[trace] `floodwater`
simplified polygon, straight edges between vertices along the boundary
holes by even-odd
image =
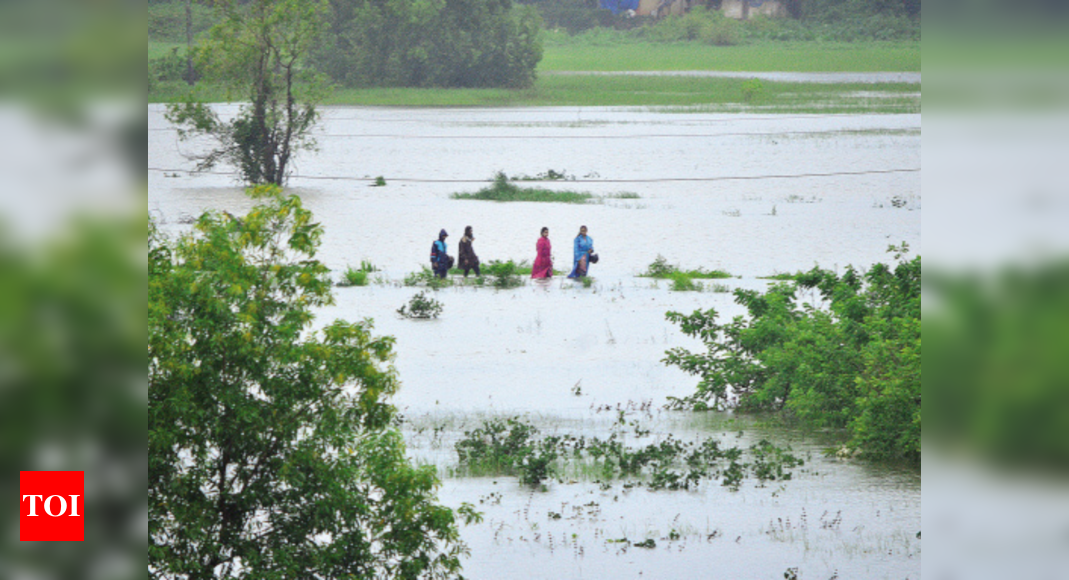
[[[659,255],[684,268],[724,269],[733,274],[719,290],[766,287],[762,276],[819,266],[839,269],[889,260],[887,245],[906,241],[914,252],[921,252],[920,115],[781,115],[674,113],[632,108],[411,109],[338,107],[325,109],[317,153],[301,154],[291,184],[326,229],[319,259],[336,271],[366,259],[383,269],[371,286],[336,289],[336,305],[319,313],[319,320],[373,318],[377,332],[397,337],[396,365],[403,387],[394,400],[406,418],[405,435],[414,459],[439,466],[443,481],[439,497],[448,505],[473,502],[486,519],[461,531],[472,552],[463,562],[468,578],[780,578],[792,567],[804,578],[918,578],[920,574],[920,472],[906,468],[875,466],[824,456],[835,436],[778,429],[747,417],[660,411],[667,397],[691,394],[696,380],[659,362],[668,348],[701,346],[664,319],[664,312],[714,308],[725,318],[743,313],[728,292],[672,292],[667,283],[636,277]],[[750,479],[735,493],[711,480],[696,491],[652,491],[571,479],[549,481],[545,491],[530,490],[511,477],[455,477],[454,442],[487,417],[524,416],[546,434],[606,435],[620,410],[659,437],[717,437],[726,445],[746,447],[764,437],[808,459],[791,480],[758,487]],[[453,286],[434,294],[445,307],[438,321],[410,321],[394,312],[418,291],[399,284],[406,274],[421,269],[440,228],[448,229],[451,255],[466,225],[473,226],[481,260],[532,260],[539,228],[549,226],[557,270],[570,270],[571,238],[586,224],[602,261],[591,268],[595,283],[589,288],[559,278],[510,290]],[[229,174],[187,175],[194,144],[179,142],[158,107],[149,106],[149,208],[172,234],[189,228],[183,222],[209,207],[241,213],[251,205]],[[449,199],[449,193],[478,190],[496,172],[532,176],[550,169],[567,172],[576,182],[538,183],[540,187],[582,190],[599,195],[628,192],[640,197],[586,205],[487,202]],[[386,178],[386,187],[368,187],[377,175]],[[633,546],[654,538],[656,548]]]

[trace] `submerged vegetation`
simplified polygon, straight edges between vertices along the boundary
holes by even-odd
[[[379,271],[377,267],[367,260],[363,260],[358,268],[348,266],[342,275],[342,279],[335,284],[340,287],[355,286],[364,286],[368,285],[369,281],[368,275],[373,272]]]
[[[432,297],[427,295],[425,291],[421,291],[412,297],[408,304],[401,306],[396,312],[405,318],[416,319],[433,319],[438,317],[443,309],[443,305],[438,301]]]
[[[599,203],[606,199],[639,199],[638,194],[627,192],[598,196],[591,193],[568,190],[559,191],[533,187],[521,187],[511,182],[514,178],[510,179],[505,173],[500,171],[495,174],[492,184],[473,193],[454,193],[450,197],[454,199],[466,199],[505,202],[545,202],[568,203]],[[566,180],[563,175],[554,173],[554,177],[548,177],[543,180],[551,181]],[[527,176],[521,180],[532,181],[537,179]]]
[[[921,404],[921,336],[920,299],[921,258],[903,259],[909,246],[890,247],[898,262],[894,267],[879,263],[862,272],[848,266],[843,274],[816,268],[796,278],[795,283],[775,283],[764,294],[755,290],[735,289],[735,301],[747,308],[748,316],[719,324],[716,310],[696,311],[689,315],[669,311],[666,318],[679,324],[685,335],[702,339],[707,351],[696,354],[679,347],[667,351],[664,361],[700,378],[696,393],[683,399],[670,398],[672,407],[698,409],[734,406],[744,410],[776,410],[813,427],[847,429],[852,436],[846,448],[869,458],[920,460]],[[815,305],[798,302],[802,289],[817,292],[822,302]]]
[[[670,435],[655,438],[636,421],[626,422],[622,413],[608,438],[562,435],[542,436],[534,425],[517,417],[486,420],[478,428],[465,432],[463,437],[455,446],[461,467],[469,473],[515,475],[525,485],[540,485],[547,480],[581,473],[598,481],[604,488],[614,480],[621,480],[625,488],[644,486],[651,490],[664,489],[673,490],[697,488],[703,481],[719,479],[724,487],[737,491],[745,478],[750,477],[763,486],[765,482],[792,479],[791,469],[805,463],[790,453],[790,449],[778,447],[764,439],[746,450],[736,447],[722,448],[717,438],[707,438],[697,442],[687,442]],[[644,445],[627,445],[627,440],[656,439]]]
[[[722,270],[707,270],[700,268],[693,270],[682,270],[679,266],[668,263],[667,259],[660,255],[638,276],[671,281],[671,291],[702,291],[706,289],[706,285],[694,280],[707,279],[723,279],[734,277],[729,273]],[[721,284],[711,284],[708,289],[714,292],[727,292],[727,287]]]

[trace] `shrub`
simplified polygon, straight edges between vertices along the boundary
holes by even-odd
[[[511,259],[505,262],[493,261],[486,264],[482,269],[485,274],[493,277],[493,287],[501,289],[513,288],[523,285],[524,281],[519,275],[520,269]]]
[[[796,283],[773,284],[764,294],[754,290],[735,289],[736,302],[746,308],[750,318],[737,317],[729,323],[716,323],[716,310],[696,311],[689,316],[669,311],[666,318],[681,325],[684,334],[702,339],[707,352],[695,354],[678,347],[667,351],[664,362],[701,377],[695,394],[673,405],[691,408],[726,405],[730,397],[736,397],[739,408],[778,410],[813,426],[849,429],[853,436],[849,446],[870,457],[920,460],[920,283],[921,261],[919,257],[909,261],[901,260],[893,269],[880,263],[862,273],[848,266],[842,275],[817,268],[797,277]],[[797,303],[797,287],[819,291],[825,307]],[[907,247],[890,248],[900,256]]]
[[[407,305],[403,305],[397,311],[401,316],[412,319],[430,319],[437,318],[443,310],[443,305],[432,297],[428,296],[425,291],[421,291],[412,297]]]

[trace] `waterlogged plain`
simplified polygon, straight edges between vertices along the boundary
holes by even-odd
[[[365,285],[336,287],[336,304],[319,312],[319,321],[372,318],[378,333],[395,336],[401,390],[394,399],[405,418],[402,427],[412,457],[440,472],[442,500],[453,507],[469,501],[484,513],[483,522],[461,530],[472,551],[464,570],[469,578],[779,578],[795,567],[799,578],[915,578],[920,576],[920,473],[910,468],[867,464],[824,454],[843,442],[836,433],[805,433],[762,418],[662,410],[667,398],[692,394],[696,379],[661,363],[666,349],[701,347],[664,319],[665,312],[715,308],[726,318],[743,313],[728,291],[674,291],[674,280],[640,277],[659,258],[685,272],[725,272],[729,277],[701,281],[726,288],[766,288],[771,275],[888,261],[887,245],[904,242],[920,252],[920,115],[780,115],[673,112],[603,108],[428,110],[340,107],[326,109],[317,153],[299,158],[291,185],[327,232],[319,256],[342,282],[348,265],[365,273]],[[735,491],[723,484],[724,460],[689,490],[652,489],[650,472],[611,478],[588,463],[560,461],[557,472],[533,486],[523,484],[517,474],[465,468],[456,444],[487,422],[511,418],[531,424],[541,437],[619,438],[632,450],[671,439],[747,451],[765,439],[805,462],[789,469],[790,479],[761,480],[748,473]],[[539,228],[550,227],[555,270],[570,270],[571,238],[585,224],[601,257],[589,287],[560,277],[511,287],[457,283],[438,289],[404,285],[405,278],[422,270],[439,229],[448,230],[451,255],[465,225],[475,228],[475,250],[483,262],[533,261]],[[190,219],[208,207],[242,214],[251,204],[228,174],[189,175],[185,153],[197,145],[178,141],[157,107],[149,107],[149,209],[172,236],[188,230]],[[482,189],[496,172],[534,177],[550,169],[577,179],[523,184],[556,190],[581,190],[606,199],[604,203],[497,202],[451,198],[451,194]],[[396,312],[421,291],[443,306],[438,318],[409,320]],[[609,198],[619,191],[636,192],[638,199]]]

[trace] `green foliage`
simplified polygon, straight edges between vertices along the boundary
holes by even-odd
[[[708,271],[702,268],[696,270],[684,271],[676,265],[668,263],[666,258],[658,254],[656,259],[648,266],[646,271],[638,276],[643,277],[672,280],[671,290],[676,291],[702,291],[706,288],[701,282],[694,282],[694,279],[711,279],[730,278],[732,275],[722,270],[714,270]],[[721,291],[722,285],[713,285],[714,291]]]
[[[697,41],[707,44],[721,46],[732,46],[740,43],[744,36],[743,23],[727,17],[720,10],[706,10],[703,6],[695,6],[683,15],[666,17],[641,29],[642,37],[661,42]]]
[[[362,260],[358,269],[348,265],[343,274],[343,279],[337,282],[337,286],[366,286],[368,283],[368,277],[369,273],[379,271],[372,263],[366,260]]]
[[[658,254],[655,260],[648,266],[647,271],[639,276],[663,279],[667,279],[673,274],[679,271],[678,266],[668,263],[666,258]]]
[[[672,282],[671,290],[676,291],[702,291],[702,284],[693,282],[691,278],[684,272],[678,272],[678,271],[669,275],[668,277]]]
[[[11,227],[25,213],[8,212],[0,236],[0,365],[4,369],[0,385],[0,471],[0,493],[14,498],[19,491],[19,471],[66,469],[84,471],[85,496],[77,499],[84,515],[84,542],[20,543],[15,502],[0,511],[10,524],[0,534],[0,560],[4,577],[77,578],[113,566],[117,559],[130,565],[109,575],[114,578],[136,578],[143,572],[133,565],[134,555],[144,555],[141,532],[126,534],[118,531],[144,526],[144,499],[139,488],[145,477],[146,423],[143,352],[146,328],[145,222],[135,216],[100,214],[70,216],[31,233]],[[28,186],[26,193],[42,191]]]
[[[150,577],[214,578],[235,575],[262,577],[433,577],[458,575],[462,546],[453,511],[436,503],[434,491],[438,483],[432,468],[411,466],[400,434],[391,426],[397,411],[384,400],[398,389],[396,374],[388,364],[393,355],[394,339],[373,336],[371,322],[336,321],[312,333],[313,310],[333,303],[328,269],[314,258],[324,232],[295,196],[283,197],[279,189],[265,186],[249,191],[261,202],[242,218],[213,212],[200,216],[193,233],[172,242],[162,239],[150,223],[148,261],[148,567]]]
[[[246,184],[283,184],[292,158],[298,150],[315,148],[310,132],[317,118],[315,105],[323,96],[323,80],[304,66],[304,61],[325,27],[326,0],[253,0],[245,4],[216,3],[219,21],[195,50],[198,68],[209,79],[225,83],[245,100],[238,115],[229,121],[221,118],[209,104],[197,102],[191,93],[182,101],[168,106],[167,119],[176,125],[181,139],[207,137],[217,144],[207,152],[194,155],[199,171],[210,170],[222,161],[234,165]]]
[[[679,324],[686,335],[702,339],[707,351],[695,354],[681,348],[668,350],[664,361],[700,378],[696,394],[671,403],[677,407],[706,408],[727,405],[731,396],[740,408],[781,410],[812,426],[850,429],[853,437],[848,445],[868,457],[920,460],[920,257],[907,261],[899,257],[909,249],[905,245],[891,248],[900,260],[894,268],[878,263],[864,273],[848,267],[842,275],[816,268],[796,278],[796,283],[773,284],[765,293],[741,289],[735,290],[736,302],[747,308],[749,318],[737,317],[728,323],[718,324],[716,310],[696,311],[689,316],[670,311],[666,318]],[[811,289],[818,292],[827,308],[797,303],[798,289]]]
[[[177,42],[186,43],[186,3],[182,0],[175,0],[166,2],[150,3],[147,9],[148,41],[167,42]],[[213,13],[210,7],[195,0],[190,6],[192,13],[192,31],[195,37],[209,29],[214,23]]]
[[[531,202],[586,203],[594,199],[594,195],[586,192],[564,191],[557,191],[539,188],[520,187],[510,182],[505,172],[496,172],[492,185],[473,193],[455,193],[450,196],[454,199],[467,199],[506,202],[524,201]]]
[[[371,185],[374,187],[381,187],[386,186],[386,181],[384,177],[382,176],[377,176],[374,180],[373,184]]]
[[[517,287],[524,284],[524,280],[520,277],[521,269],[511,260],[503,262],[499,261],[491,261],[481,267],[484,273],[493,277],[493,284],[495,288],[504,289]],[[527,274],[530,275],[530,268],[527,268]]]
[[[929,350],[923,364],[926,426],[924,433],[926,443],[949,445],[1008,465],[1063,469],[1069,460],[1069,408],[1067,404],[1069,365],[1069,303],[1069,261],[1065,257],[1032,264],[1005,266],[994,272],[925,271],[925,299],[932,298],[932,308],[926,307]],[[920,354],[919,340],[914,348],[892,354],[910,359]]]
[[[188,66],[184,50],[179,47],[172,47],[169,53],[161,57],[149,60],[149,72],[150,78],[156,81],[173,81],[186,80]],[[200,75],[195,75],[198,79]]]
[[[410,287],[417,286],[425,286],[429,288],[436,289],[452,286],[453,282],[449,277],[441,278],[437,277],[432,269],[427,266],[423,266],[420,271],[409,273],[403,280],[403,284]]]
[[[412,297],[407,305],[402,305],[397,311],[401,316],[412,319],[430,319],[437,318],[443,310],[443,305],[431,296],[427,296],[426,291],[421,291]]]
[[[760,79],[753,78],[755,79],[748,79],[742,83],[741,87],[743,96],[742,99],[744,103],[752,103],[760,99],[763,94],[764,87]]]
[[[533,83],[537,64],[542,54],[540,17],[533,8],[513,5],[511,0],[496,0],[492,2],[473,2],[466,0],[331,0],[332,24],[316,51],[315,65],[338,82],[347,86],[472,87],[494,87],[525,88]]]
[[[540,436],[537,428],[519,418],[493,419],[466,433],[456,445],[460,465],[470,473],[517,475],[523,484],[539,485],[549,478],[558,477],[567,469],[578,470],[598,478],[625,480],[625,488],[643,484],[650,489],[682,490],[696,488],[704,480],[724,477],[722,484],[736,491],[748,473],[762,485],[765,481],[790,479],[792,468],[804,463],[792,455],[789,448],[780,448],[764,440],[748,451],[754,460],[752,464],[739,462],[744,452],[737,448],[721,449],[717,439],[709,438],[696,442],[686,442],[669,435],[656,441],[635,447],[624,444],[629,437],[640,439],[651,437],[650,431],[642,429],[637,421],[626,422],[622,416],[608,438],[561,436]]]

